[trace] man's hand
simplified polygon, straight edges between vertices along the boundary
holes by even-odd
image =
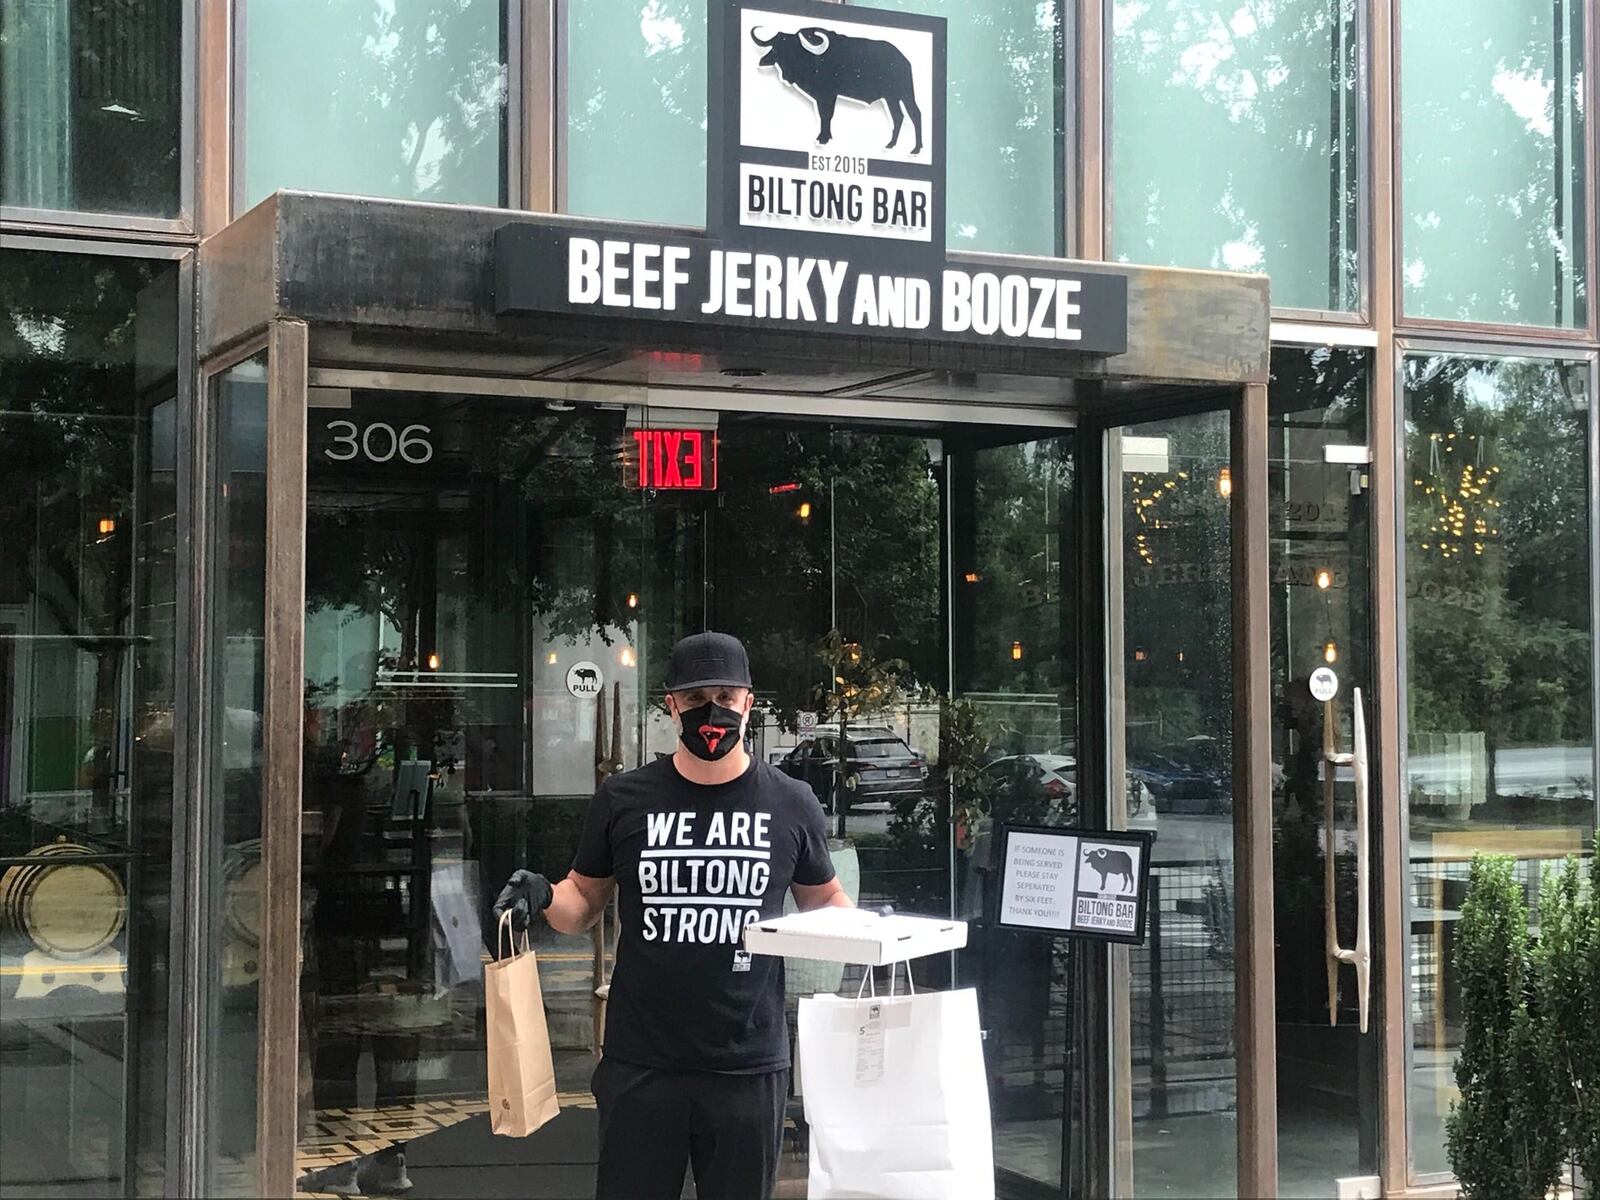
[[[527,870],[517,870],[496,898],[493,910],[497,924],[506,911],[511,912],[511,924],[516,931],[526,931],[531,925],[535,914],[544,912],[551,904],[554,887],[544,876]]]

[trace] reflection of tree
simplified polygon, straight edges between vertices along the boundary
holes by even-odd
[[[860,645],[868,661],[904,660],[903,686],[942,682],[943,641],[939,629],[939,495],[921,439],[854,431],[801,429],[730,430],[723,436],[729,452],[741,455],[738,476],[728,473],[715,520],[717,564],[717,622],[752,641],[752,666],[760,686],[778,688],[780,707],[802,707],[828,675],[810,655],[818,637],[836,623],[842,639]]]
[[[249,103],[274,108],[277,139],[267,138],[252,168],[252,200],[281,185],[317,186],[411,198],[496,204],[500,194],[499,161],[505,86],[499,31],[499,6],[491,0],[402,0],[328,4],[325,0],[275,0],[247,12]],[[321,153],[301,163],[304,147],[294,123],[302,120],[323,131]],[[296,172],[286,178],[266,177],[272,169]]]
[[[1062,15],[1059,3],[974,3],[970,0],[891,0],[885,7],[946,17],[948,24],[947,108],[950,144],[950,173],[947,222],[950,243],[1000,252],[1051,254],[1063,252],[1057,233],[1058,124],[1056,112]]]
[[[1549,325],[1581,325],[1585,313],[1581,242],[1586,182],[1596,178],[1583,153],[1584,71],[1575,65],[1582,38],[1584,3],[1505,4],[1490,0],[1409,0],[1404,7],[1401,81],[1406,309],[1433,318]]]
[[[1124,476],[1124,649],[1128,696],[1128,746],[1132,757],[1154,749],[1227,775],[1231,761],[1231,638],[1229,501],[1223,497],[1221,470],[1228,461],[1227,422],[1218,414],[1171,423],[1152,430],[1168,442],[1168,470],[1163,473],[1131,473]]]
[[[1412,733],[1482,730],[1486,736],[1492,799],[1495,749],[1518,745],[1588,744],[1591,729],[1586,418],[1573,404],[1584,367],[1541,360],[1487,360],[1442,356],[1409,358],[1406,365],[1407,442],[1407,560],[1408,686]]]
[[[1347,309],[1356,303],[1354,135],[1339,136],[1338,129],[1355,129],[1357,113],[1355,6],[1348,0],[1266,0],[1246,6],[1190,0],[1120,1],[1113,5],[1113,64],[1117,126],[1113,169],[1116,253],[1132,260],[1271,273],[1275,304],[1318,309]]]
[[[55,255],[12,253],[0,273],[0,405],[7,457],[0,502],[0,561],[7,563],[7,582],[0,585],[0,601],[30,606],[37,630],[59,634],[93,663],[93,693],[88,710],[69,708],[73,721],[88,726],[87,776],[97,822],[113,817],[117,745],[130,652],[135,643],[133,582],[136,561],[134,348],[137,300],[160,268],[134,260],[107,261]],[[70,673],[39,672],[52,688],[70,694],[76,687],[77,662],[57,659]],[[42,711],[28,714],[36,731],[44,728]],[[48,755],[44,747],[33,747],[36,762]],[[75,742],[66,748],[81,757],[84,748]],[[86,732],[73,724],[74,738]]]
[[[963,640],[957,663],[959,690],[975,692],[1049,693],[1072,688],[1071,649],[1062,613],[1070,603],[1063,561],[1070,548],[1070,499],[1073,474],[1072,441],[1067,438],[1054,438],[980,450],[961,462],[971,467],[971,492],[959,491],[957,521],[971,523],[972,543],[957,550],[955,587],[961,593],[957,604],[966,609],[958,637]],[[965,483],[958,473],[957,488]]]

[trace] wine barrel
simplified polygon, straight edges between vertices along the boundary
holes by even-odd
[[[259,947],[261,927],[260,912],[264,874],[261,862],[261,843],[259,838],[230,845],[224,850],[224,918],[228,934],[244,946]]]
[[[72,858],[93,855],[92,848],[60,838],[51,844],[35,848],[26,857],[40,862],[11,866],[0,878],[0,924],[22,933],[37,949],[59,959],[86,958],[108,947],[126,924],[127,892],[119,876],[105,864],[71,862]]]

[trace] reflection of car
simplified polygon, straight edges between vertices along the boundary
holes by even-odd
[[[1186,746],[1169,753],[1146,752],[1133,757],[1127,772],[1149,791],[1158,810],[1171,809],[1174,805],[1201,810],[1214,810],[1225,806],[1231,797],[1226,773],[1215,764],[1206,762],[1202,755],[1183,752],[1192,748]]]
[[[1070,800],[1075,794],[1076,786],[1075,780],[1076,764],[1075,757],[1058,754],[1040,753],[1005,756],[989,763],[983,769],[983,774],[999,782],[1020,777],[1031,777],[1036,773],[1044,794],[1052,801]]]
[[[848,734],[843,740],[845,808],[859,802],[921,793],[929,770],[924,760],[904,740],[887,730],[868,727]],[[820,800],[830,808],[838,774],[840,737],[834,732],[820,730],[816,735],[804,739],[777,764],[782,771],[809,784]]]

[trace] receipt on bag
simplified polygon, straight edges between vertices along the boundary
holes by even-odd
[[[884,1079],[885,1041],[885,1029],[883,1005],[879,1003],[869,1003],[861,1010],[856,1025],[854,1082],[858,1086],[870,1086],[880,1083]]]

